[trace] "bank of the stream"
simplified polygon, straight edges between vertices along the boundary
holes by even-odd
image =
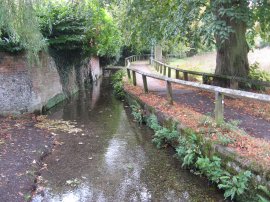
[[[7,117],[0,117],[0,202],[20,202],[30,200],[32,192],[36,189],[35,179],[38,174],[41,167],[41,162],[44,157],[49,154],[53,146],[53,140],[52,135],[48,132],[35,127],[36,122],[35,115],[31,114],[27,115],[15,117],[13,116]]]
[[[250,156],[245,156],[244,151],[239,153],[231,146],[232,142],[227,135],[229,130],[231,130],[236,143],[234,144],[242,144],[240,137],[244,139],[248,142],[249,138],[253,140],[254,138],[244,134],[238,134],[239,128],[233,126],[226,123],[212,127],[212,121],[210,117],[203,117],[204,119],[192,116],[192,110],[181,106],[177,103],[171,105],[163,98],[153,93],[145,94],[141,88],[132,86],[128,82],[124,82],[124,88],[128,102],[133,108],[133,114],[136,120],[140,123],[144,123],[154,130],[155,133],[153,141],[160,149],[169,145],[173,146],[177,152],[176,156],[180,159],[183,166],[192,170],[196,174],[207,176],[209,180],[225,191],[224,196],[227,198],[232,198],[238,201],[268,201],[269,196],[269,167],[261,162],[250,158]],[[197,128],[187,124],[190,118],[192,123],[196,122]],[[263,162],[270,163],[267,160],[267,153],[263,153],[266,157],[262,156]],[[269,144],[260,144],[262,150]],[[264,142],[260,139],[255,139],[254,142]],[[221,130],[218,130],[219,127],[224,128],[225,132]],[[204,126],[204,130],[200,129]],[[241,148],[245,150],[245,146]],[[256,155],[260,155],[259,151]],[[211,127],[207,128],[209,124]]]
[[[34,202],[41,201],[223,201],[223,194],[218,191],[215,187],[209,185],[206,179],[195,176],[188,171],[181,168],[181,164],[174,158],[172,153],[162,150],[158,150],[152,143],[153,132],[144,126],[139,127],[133,120],[130,114],[130,107],[122,102],[117,100],[113,97],[111,85],[109,80],[105,79],[101,86],[101,90],[99,90],[99,84],[94,85],[93,91],[87,90],[81,92],[66,103],[53,109],[49,113],[49,118],[76,122],[76,127],[83,130],[76,133],[68,133],[58,132],[55,136],[56,140],[59,144],[55,147],[54,151],[44,160],[44,164],[39,181],[37,192],[33,199]]]

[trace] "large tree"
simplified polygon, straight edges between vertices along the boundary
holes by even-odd
[[[246,39],[247,35],[251,36],[255,23],[259,24],[262,36],[269,37],[269,20],[270,2],[267,0],[179,0],[168,0],[164,1],[154,0],[117,0],[119,7],[125,5],[125,15],[122,22],[127,33],[129,33],[129,40],[133,43],[137,41],[145,45],[149,44],[154,41],[161,44],[165,41],[172,40],[176,42],[183,41],[192,45],[200,40],[206,43],[213,43],[216,45],[217,53],[216,73],[226,75],[247,77],[249,70],[247,55],[249,51],[249,47]]]

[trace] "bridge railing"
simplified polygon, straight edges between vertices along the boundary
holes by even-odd
[[[144,92],[148,94],[148,89],[147,78],[152,78],[167,82],[166,83],[167,99],[170,104],[173,104],[173,93],[172,84],[178,84],[196,88],[214,93],[215,95],[215,110],[214,108],[216,122],[219,122],[224,120],[224,95],[235,97],[251,99],[265,102],[270,103],[270,96],[265,94],[261,94],[244,91],[225,88],[209,85],[183,80],[171,78],[170,77],[165,75],[163,76],[155,74],[149,73],[144,72],[130,67],[131,62],[128,58],[127,61],[127,71],[128,77],[131,81],[131,78],[134,86],[137,86],[136,73],[141,75],[142,76]],[[155,63],[162,66],[163,68],[168,66],[162,63],[158,62]]]

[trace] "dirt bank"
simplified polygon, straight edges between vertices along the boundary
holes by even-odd
[[[51,151],[53,144],[53,138],[51,134],[34,126],[37,121],[36,120],[34,115],[26,115],[28,116],[14,117],[0,117],[0,189],[0,201],[5,201],[20,202],[29,200],[32,192],[36,187],[35,180],[42,168],[41,160]]]

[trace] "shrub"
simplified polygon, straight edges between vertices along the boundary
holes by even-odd
[[[122,70],[120,70],[116,72],[112,77],[113,92],[115,96],[119,99],[123,99],[125,96],[123,85],[123,77],[125,76],[125,72]]]
[[[224,197],[226,198],[231,197],[229,198],[234,199],[236,195],[240,195],[244,193],[244,192],[247,188],[248,182],[251,177],[251,173],[250,171],[246,171],[238,174],[239,175],[232,176],[228,174],[220,177],[221,182],[218,185],[219,188],[225,190]]]
[[[176,155],[182,162],[182,166],[193,167],[199,171],[194,172],[200,174],[207,176],[210,181],[217,184],[219,188],[224,190],[224,197],[227,198],[235,199],[235,197],[243,194],[248,187],[251,176],[252,175],[250,171],[241,172],[236,175],[232,175],[228,172],[222,168],[221,159],[216,156],[208,157],[203,155],[202,147],[205,146],[198,136],[191,131],[186,131],[186,136],[181,136],[175,128],[173,130],[160,126],[156,116],[153,114],[147,118],[147,125],[154,130],[155,134],[153,139],[153,143],[160,149],[165,144],[171,144],[178,143],[178,146],[176,148]],[[261,200],[261,201],[265,202],[263,196],[258,196]],[[233,122],[233,126],[237,125],[237,122]],[[131,107],[133,108],[139,110],[135,107]],[[141,118],[137,119],[141,121]],[[268,194],[268,192],[263,192]],[[223,142],[227,142],[227,140]]]
[[[140,124],[144,123],[143,122],[143,111],[138,103],[133,104],[135,105],[131,105],[132,110],[132,114],[135,120]]]
[[[178,139],[179,138],[179,134],[174,125],[172,130],[161,126],[159,124],[157,118],[154,114],[153,114],[149,116],[146,121],[148,126],[152,129],[153,129],[155,133],[152,141],[158,148],[162,148],[165,144],[171,144],[175,143]]]
[[[253,80],[265,81],[270,82],[270,74],[268,72],[261,70],[260,71],[259,63],[255,62],[257,63],[255,63],[251,65],[250,66],[249,76],[248,77]],[[257,84],[252,84],[248,83],[247,86],[250,88],[257,90],[265,90],[265,87]]]
[[[155,132],[154,137],[152,141],[157,147],[158,148],[160,148],[166,144],[171,144],[177,140],[179,136],[179,133],[175,130],[170,130],[164,127],[161,127],[160,129]]]
[[[159,130],[161,130],[162,127],[159,125],[157,118],[154,114],[151,114],[147,119],[147,126],[154,130],[155,132]]]
[[[104,56],[104,58],[110,58],[110,60],[114,57],[119,58],[120,51],[122,44],[122,39],[121,34],[113,19],[99,3],[98,1],[82,1],[77,3],[62,1],[55,1],[49,0],[38,7],[37,12],[39,16],[40,25],[43,35],[47,40],[50,47],[59,50],[80,50],[82,54],[87,56],[91,55]]]

